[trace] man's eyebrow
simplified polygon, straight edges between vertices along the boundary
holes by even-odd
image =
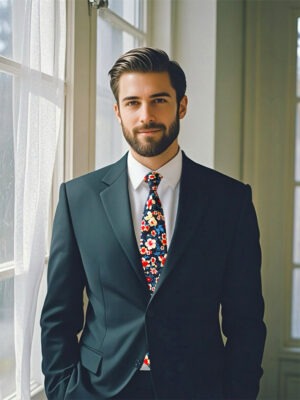
[[[134,100],[138,100],[140,98],[137,96],[126,96],[128,97],[124,97],[122,100],[122,102]]]
[[[167,92],[158,92],[160,93],[156,93],[150,96],[150,98],[163,97],[171,97],[171,95]]]
[[[157,92],[159,93],[155,93],[151,95],[150,94],[150,98],[165,97],[171,97],[171,95],[167,92]],[[123,102],[137,100],[141,99],[137,96],[125,96],[121,101]]]

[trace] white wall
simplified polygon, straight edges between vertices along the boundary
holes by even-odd
[[[238,179],[243,179],[243,153],[242,148],[243,144],[244,108],[244,96],[245,34],[245,15],[246,1],[224,0],[218,2],[217,12],[216,67],[216,93],[215,116],[215,160],[214,164],[215,168],[220,170],[224,173]]]
[[[151,37],[151,45],[163,48],[183,67],[187,77],[187,93],[189,100],[188,113],[181,125],[180,142],[182,149],[193,159],[202,164],[213,167],[214,163],[215,142],[214,131],[215,109],[215,80],[216,58],[216,16],[217,0],[166,0],[162,1],[153,0],[153,19],[155,23]],[[170,17],[171,25],[167,22]]]
[[[183,148],[191,158],[198,162],[212,167],[214,164],[214,131],[215,109],[215,79],[216,57],[216,0],[175,0],[176,5],[175,20],[173,25],[175,42],[174,55],[175,59],[181,64],[187,75],[187,93],[189,100],[188,114],[182,124],[180,142]]]

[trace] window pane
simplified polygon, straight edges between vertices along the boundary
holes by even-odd
[[[14,234],[13,230],[14,226],[14,169],[13,146],[13,130],[12,107],[12,86],[13,78],[9,75],[0,72],[0,102],[1,106],[0,119],[0,265],[5,262],[12,261],[13,259]]]
[[[294,233],[293,254],[293,260],[294,264],[299,264],[300,266],[300,187],[296,187],[295,189],[294,206]]]
[[[141,30],[145,30],[144,24],[143,17],[142,19],[143,13],[143,6],[144,0],[109,0],[109,9],[110,9],[122,18],[124,19],[132,25]]]
[[[300,97],[300,18],[298,18],[297,23],[297,96]]]
[[[12,19],[11,15],[12,9],[11,4],[11,0],[0,0],[0,55],[10,58],[12,57]]]
[[[0,398],[2,399],[15,391],[15,367],[14,344],[14,322],[13,305],[14,293],[13,278],[1,281],[0,282],[0,344],[1,342],[0,351]]]
[[[112,162],[117,160],[124,152],[127,148],[127,144],[123,138],[120,127],[113,110],[114,99],[110,89],[108,72],[117,58],[122,54],[130,49],[140,45],[138,39],[108,24],[106,21],[99,17],[98,19],[97,46],[97,85],[96,120],[96,167],[99,168]]]
[[[300,182],[300,104],[297,105],[296,118],[296,125],[295,144],[295,178],[296,182]]]
[[[292,337],[296,339],[300,339],[300,268],[296,268],[294,269],[293,278],[293,283],[292,302]]]

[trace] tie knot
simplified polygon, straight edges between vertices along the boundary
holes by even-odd
[[[162,176],[157,172],[150,172],[144,177],[144,181],[148,183],[150,189],[155,190],[156,190],[162,178]]]

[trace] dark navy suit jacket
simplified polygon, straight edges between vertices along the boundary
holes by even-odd
[[[151,298],[143,274],[132,222],[128,191],[127,156],[116,163],[62,185],[54,225],[48,271],[48,291],[41,317],[43,361],[46,392],[49,399],[90,400],[108,399],[120,392],[140,367],[146,352],[150,351],[153,382],[157,399],[255,399],[259,389],[259,381],[262,374],[261,364],[266,332],[263,320],[264,305],[262,296],[260,271],[261,259],[257,221],[251,198],[250,187],[210,169],[196,164],[184,155],[176,224],[166,263],[154,293]],[[82,293],[85,287],[89,301],[85,318],[83,311]],[[222,316],[222,331],[227,340],[224,345],[219,322],[220,308]],[[80,339],[76,336],[83,329]]]

